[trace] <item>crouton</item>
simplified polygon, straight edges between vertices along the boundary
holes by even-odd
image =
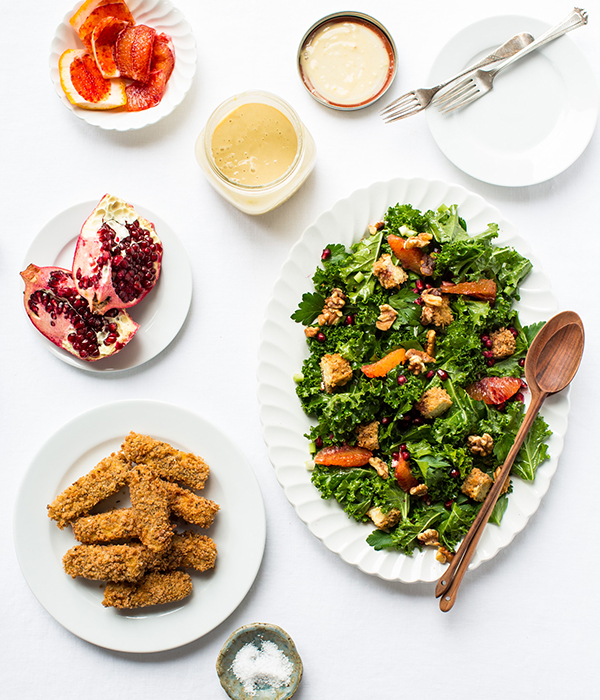
[[[349,362],[340,355],[336,354],[327,354],[322,357],[320,362],[320,366],[324,389],[328,393],[332,393],[334,389],[347,383],[353,378],[352,369]]]
[[[371,451],[377,450],[379,448],[378,433],[379,425],[380,425],[379,421],[373,421],[369,423],[360,425],[356,428],[357,440],[357,446],[365,448]]]
[[[377,278],[383,287],[387,289],[398,288],[408,279],[408,275],[402,267],[394,265],[390,254],[383,254],[373,265],[373,273]]]
[[[450,397],[446,391],[439,387],[434,387],[424,392],[420,399],[414,407],[426,418],[434,418],[438,417],[447,411],[451,407],[453,403]]]
[[[461,486],[461,491],[474,500],[480,502],[484,501],[493,483],[493,479],[478,468],[473,468]]]
[[[378,529],[385,530],[391,529],[393,527],[399,522],[401,514],[399,509],[392,508],[385,514],[380,507],[376,506],[371,508],[366,513]]]
[[[516,341],[511,331],[504,328],[502,328],[490,334],[492,358],[497,359],[504,359],[514,354],[516,347]]]

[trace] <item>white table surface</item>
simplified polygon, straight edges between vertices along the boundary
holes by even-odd
[[[2,220],[0,239],[0,276],[3,298],[1,427],[3,438],[0,540],[2,621],[0,639],[0,686],[3,698],[96,699],[111,697],[141,699],[225,697],[214,670],[218,651],[230,632],[244,624],[260,620],[281,625],[295,639],[306,669],[298,700],[380,697],[477,699],[593,697],[596,691],[599,610],[598,499],[599,490],[597,397],[600,393],[598,306],[600,139],[597,130],[587,150],[567,171],[542,185],[505,189],[480,182],[457,170],[437,148],[421,115],[393,126],[384,125],[374,108],[344,115],[315,103],[301,85],[295,69],[296,47],[305,30],[320,17],[343,8],[340,2],[309,0],[291,6],[278,0],[214,3],[180,0],[176,3],[192,26],[198,43],[198,70],[190,93],[176,111],[157,125],[126,133],[106,132],[78,120],[61,104],[50,81],[47,61],[53,32],[73,2],[3,3],[1,148]],[[583,319],[587,332],[586,353],[571,392],[570,424],[557,474],[537,513],[509,547],[466,577],[456,607],[446,615],[439,611],[432,584],[395,584],[362,574],[326,549],[297,517],[276,480],[261,433],[256,392],[257,347],[264,310],[282,262],[304,229],[323,211],[358,188],[399,176],[419,176],[457,183],[483,196],[520,229],[549,275],[561,309],[575,309]],[[76,638],[45,612],[30,591],[16,561],[12,534],[13,506],[22,476],[41,445],[62,425],[86,409],[126,398],[163,400],[193,410],[227,432],[244,451],[258,479],[266,503],[267,541],[262,567],[246,599],[221,625],[196,642],[169,652],[144,655],[111,652]],[[107,191],[149,208],[171,225],[187,249],[193,268],[194,295],[188,320],[172,345],[147,365],[117,376],[92,376],[60,362],[33,338],[21,302],[22,285],[18,274],[31,241],[48,220],[77,202],[98,199]],[[313,134],[318,150],[317,168],[301,190],[281,208],[261,217],[244,216],[211,189],[194,160],[193,145],[210,112],[228,96],[253,87],[274,92],[290,102]],[[390,98],[424,83],[439,48],[465,25],[500,12],[533,16],[554,24],[572,8],[568,3],[551,0],[393,2],[389,0],[365,0],[350,7],[376,16],[393,34],[399,50],[399,70]],[[600,2],[587,2],[591,24],[570,35],[599,75]]]

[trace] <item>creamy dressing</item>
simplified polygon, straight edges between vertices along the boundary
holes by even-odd
[[[293,125],[285,115],[273,106],[262,103],[247,103],[236,108],[219,123],[212,134],[211,145],[213,158],[217,168],[230,181],[247,186],[264,186],[277,180],[287,173],[294,162],[298,151],[298,137]]]
[[[389,44],[384,36],[374,28],[364,23],[356,21],[333,21],[324,25],[311,35],[301,51],[300,66],[305,79],[324,100],[333,104],[348,106],[360,105],[375,97],[385,87],[393,67]]]

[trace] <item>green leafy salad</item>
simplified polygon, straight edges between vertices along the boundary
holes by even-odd
[[[366,541],[376,549],[395,549],[409,555],[417,548],[436,546],[439,561],[447,561],[470,527],[494,479],[494,474],[508,453],[524,415],[523,366],[528,347],[543,323],[522,327],[513,303],[519,299],[519,286],[533,266],[513,248],[493,245],[499,229],[493,222],[484,232],[471,236],[455,205],[422,212],[405,203],[390,207],[382,221],[370,226],[368,234],[348,250],[336,242],[325,247],[313,279],[314,291],[305,293],[292,319],[303,325],[310,353],[296,377],[296,391],[304,411],[316,421],[307,436],[315,465],[310,478],[324,499],[334,498],[351,518],[376,525]],[[538,466],[549,457],[546,441],[551,432],[541,416],[537,417],[513,466],[512,476],[533,481]],[[507,481],[490,521],[499,525],[513,484]]]

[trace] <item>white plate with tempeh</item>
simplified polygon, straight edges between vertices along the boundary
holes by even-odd
[[[250,589],[261,563],[265,541],[265,512],[259,485],[247,460],[229,438],[196,414],[172,405],[150,401],[123,401],[99,407],[80,415],[55,433],[35,456],[23,480],[15,508],[14,536],[18,559],[26,580],[37,599],[56,620],[74,634],[94,644],[114,650],[139,653],[163,651],[181,646],[201,637],[217,626],[235,610]],[[61,529],[48,516],[47,506],[62,492],[113,452],[118,452],[130,430],[168,443],[178,450],[201,456],[210,466],[206,487],[196,493],[220,505],[214,521],[207,529],[182,524],[185,530],[200,533],[214,540],[218,552],[215,567],[202,572],[191,570],[192,593],[180,601],[146,607],[118,609],[102,606],[104,585],[101,581],[69,576],[63,569],[62,557],[78,543],[70,526]],[[128,509],[129,489],[127,484],[103,501],[104,506],[90,510]],[[139,547],[135,535],[131,538],[132,546]]]

